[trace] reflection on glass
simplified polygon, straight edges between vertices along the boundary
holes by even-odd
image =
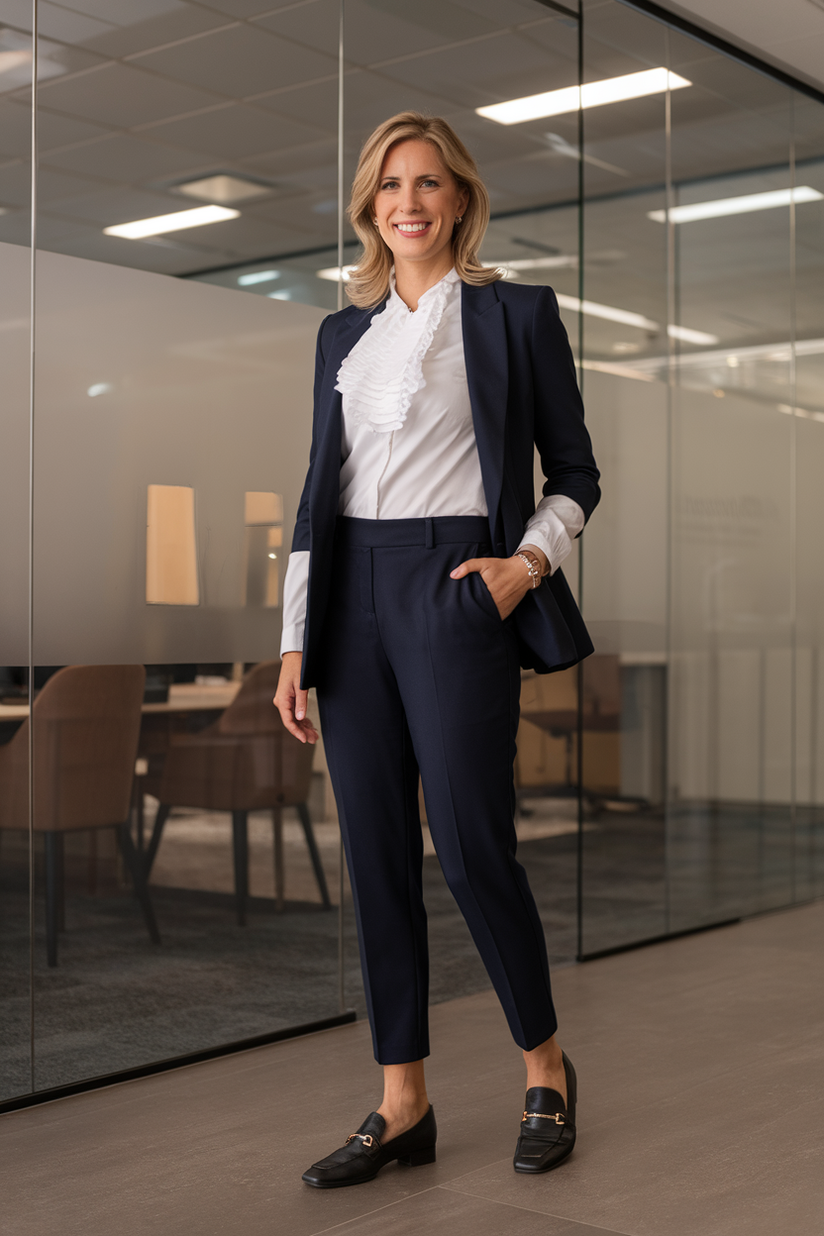
[[[197,556],[195,536],[194,491],[191,487],[155,485],[149,485],[147,504],[146,569],[146,604],[198,605],[200,597],[197,570]]]
[[[283,495],[265,492],[247,492],[245,496],[245,541],[244,546],[245,568],[243,574],[245,586],[243,604],[275,609],[279,606],[280,564],[283,541]]]

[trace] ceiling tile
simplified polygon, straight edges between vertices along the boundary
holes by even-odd
[[[31,197],[31,172],[28,163],[20,162],[0,168],[0,207],[9,208],[29,208]]]
[[[344,116],[348,143],[353,142],[358,148],[375,127],[390,116],[404,110],[414,110],[435,115],[441,115],[454,111],[454,103],[447,98],[421,88],[419,83],[398,82],[389,79],[381,72],[360,71],[346,75],[344,83]]]
[[[0,100],[0,156],[28,158],[31,140],[31,107],[22,101],[10,100]],[[106,130],[83,121],[46,112],[41,107],[38,120],[38,139],[41,155],[59,147],[104,134]]]
[[[62,204],[76,198],[81,198],[90,193],[97,193],[101,187],[92,179],[64,173],[41,165],[38,170],[37,185],[38,203],[44,205],[58,202]]]
[[[336,74],[329,79],[307,86],[300,86],[255,98],[255,106],[270,109],[279,115],[307,124],[331,134],[337,134],[338,80]]]
[[[107,22],[48,3],[44,0],[38,0],[38,25],[41,35],[71,44],[82,43],[97,35],[104,34],[113,27]]]
[[[152,127],[151,133],[161,140],[188,149],[201,151],[230,162],[237,159],[316,141],[322,134],[294,121],[274,116],[271,112],[237,103],[198,115]]]
[[[456,7],[488,18],[499,27],[507,27],[532,22],[545,16],[548,11],[540,0],[457,0]],[[575,7],[575,0],[567,0],[567,7],[571,9]]]
[[[168,213],[186,207],[179,197],[146,190],[121,187],[98,186],[93,191],[90,183],[87,195],[74,196],[51,203],[51,213],[94,222],[102,229],[107,226]]]
[[[107,130],[101,126],[57,113],[50,112],[41,106],[38,115],[38,141],[41,155],[60,147],[104,134]]]
[[[151,122],[168,116],[197,110],[219,101],[216,96],[157,76],[130,65],[108,64],[99,69],[62,82],[58,80],[41,84],[39,98],[48,108],[113,126],[130,127]]]
[[[302,247],[336,243],[336,214],[334,210],[315,211],[313,207],[335,201],[335,196],[316,192],[312,194],[302,194],[286,199],[275,199],[261,204],[253,211],[255,219],[266,226],[287,227],[303,235]]]
[[[186,4],[172,12],[144,20],[128,26],[110,27],[108,31],[86,41],[86,45],[92,50],[104,55],[114,57],[123,57],[155,48],[225,25],[228,20],[225,15],[214,13],[196,5]]]
[[[345,56],[349,63],[366,64],[392,57],[429,49],[492,32],[502,24],[471,12],[446,0],[417,0],[411,4],[404,0],[383,0],[379,3],[370,3],[366,0],[346,0],[345,17]],[[287,37],[334,55],[338,53],[338,0],[314,0],[313,3],[297,6],[260,19],[257,23]]]
[[[16,211],[12,213],[0,215],[0,242],[30,247],[31,227],[30,217],[27,211]]]
[[[38,73],[40,88],[45,89],[49,83],[59,79],[67,74],[79,72],[103,63],[102,58],[84,49],[74,47],[41,37],[38,44]],[[17,97],[24,99],[31,98],[31,68],[29,58],[22,63],[4,71],[0,76],[0,93],[14,92]],[[0,51],[25,51],[30,59],[31,40],[29,35],[0,25]]]
[[[204,7],[240,19],[247,19],[280,7],[284,4],[292,4],[296,0],[200,0]]]
[[[545,50],[520,35],[506,33],[469,44],[461,48],[435,52],[406,61],[381,67],[381,72],[389,78],[407,83],[450,99],[454,105],[474,107],[540,92],[553,87],[553,63]]]
[[[102,180],[136,182],[187,173],[191,169],[203,167],[203,155],[144,140],[128,134],[111,135],[91,143],[42,157],[44,165],[97,177]]]
[[[184,7],[183,0],[64,0],[65,7],[105,20],[110,23],[123,26],[129,26],[158,15],[179,10]]]
[[[123,240],[119,238],[106,236],[100,233],[70,238],[59,243],[59,252],[91,260],[139,269],[161,274],[176,275],[208,265],[213,259],[213,254],[204,259],[204,255],[184,248],[168,248]]]
[[[31,148],[31,108],[9,99],[0,99],[0,159],[28,158]]]
[[[37,241],[38,249],[62,248],[63,242],[74,237],[91,237],[100,234],[99,229],[91,226],[80,220],[71,220],[50,215],[44,210],[39,210],[37,224]]]
[[[32,24],[32,7],[31,0],[0,0],[0,23],[22,31],[31,32]]]
[[[290,85],[336,72],[337,64],[335,59],[278,38],[259,28],[237,25],[164,50],[142,55],[133,62],[195,86],[216,90],[231,97],[242,98],[277,87]]]
[[[303,146],[268,153],[242,160],[246,167],[258,174],[289,182],[295,177],[299,181],[304,172],[320,168],[337,167],[337,140],[331,138]]]

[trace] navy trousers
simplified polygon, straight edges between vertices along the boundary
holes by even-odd
[[[480,516],[385,521],[339,518],[336,530],[332,594],[325,626],[318,695],[324,744],[337,802],[353,894],[365,988],[376,1058],[382,1064],[412,1062],[429,1054],[427,921],[422,894],[422,840],[418,804],[419,771],[430,830],[446,881],[465,918],[519,1046],[530,1051],[557,1029],[542,925],[524,871],[515,856],[513,761],[519,714],[520,675],[514,630],[501,617],[479,573],[452,581],[450,571],[467,558],[490,555],[488,522]]]

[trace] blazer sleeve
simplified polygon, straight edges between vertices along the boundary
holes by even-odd
[[[564,495],[579,503],[587,520],[600,499],[599,472],[593,456],[590,437],[585,425],[583,404],[577,381],[572,353],[553,290],[546,286],[541,288],[535,301],[532,326],[531,353],[535,411],[534,434],[545,479],[543,496]]]
[[[291,552],[308,551],[310,547],[309,508],[309,497],[317,448],[318,424],[318,415],[321,386],[325,368],[325,358],[323,346],[324,329],[331,318],[331,314],[321,321],[318,333],[316,348],[313,402],[313,426],[309,465],[298,508],[291,548]]]

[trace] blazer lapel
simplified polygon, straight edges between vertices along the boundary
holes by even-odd
[[[465,359],[470,400],[492,536],[494,541],[502,488],[508,384],[508,355],[504,307],[493,284],[477,287],[465,283],[462,287],[462,325]]]
[[[317,454],[309,502],[311,535],[333,530],[339,496],[339,480],[341,461],[342,397],[335,387],[341,363],[368,328],[374,315],[383,310],[385,301],[374,309],[355,314],[337,329],[326,357],[320,395]]]

